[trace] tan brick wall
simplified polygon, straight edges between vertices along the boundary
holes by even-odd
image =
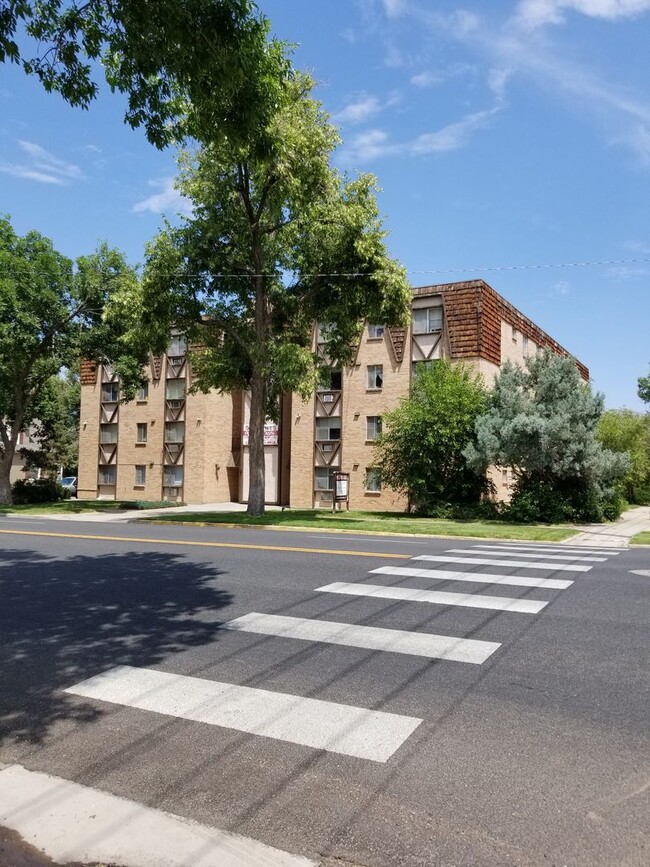
[[[159,501],[162,495],[162,461],[164,432],[165,378],[149,383],[147,401],[133,400],[120,406],[119,413],[118,446],[118,460],[116,494],[117,499]],[[144,465],[146,469],[146,482],[144,486],[135,486],[135,465]],[[137,423],[147,424],[147,440],[145,444],[137,443]]]
[[[97,499],[99,418],[101,384],[96,381],[92,384],[81,385],[80,420],[80,435],[78,473],[78,486],[77,495],[78,499]]]
[[[290,447],[291,463],[291,474],[289,500],[291,508],[313,508],[314,450],[314,396],[304,401],[297,395],[293,395],[291,409],[291,443]]]
[[[410,382],[410,360],[408,352],[401,363],[396,361],[387,331],[381,339],[369,338],[366,326],[363,333],[355,365],[346,369],[343,380],[342,421],[342,470],[350,473],[350,509],[389,511],[403,511],[407,504],[407,498],[383,486],[381,493],[370,493],[365,490],[366,469],[373,464],[373,443],[367,441],[367,416],[381,416],[398,405],[401,398],[408,394]],[[376,364],[383,365],[383,384],[381,390],[368,389],[367,366]],[[406,336],[407,346],[410,336],[408,332]]]

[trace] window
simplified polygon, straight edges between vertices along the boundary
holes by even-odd
[[[382,488],[381,483],[381,478],[379,470],[375,468],[366,468],[365,487],[366,492],[375,493],[380,493]]]
[[[384,325],[370,324],[368,326],[368,337],[371,339],[382,338],[384,333]]]
[[[382,432],[382,420],[381,416],[369,416],[367,419],[367,434],[366,439],[369,441],[377,439]]]
[[[174,357],[185,356],[187,349],[187,343],[185,338],[177,335],[173,337],[166,354],[170,357]]]
[[[185,382],[181,379],[173,379],[166,382],[166,398],[169,400],[182,400],[185,396]]]
[[[135,468],[135,483],[134,483],[136,487],[144,487],[146,483],[146,465],[136,465]]]
[[[337,470],[327,467],[316,467],[314,485],[316,491],[334,491],[334,476]]]
[[[163,473],[163,485],[166,487],[181,487],[183,483],[183,466],[165,466]]]
[[[118,402],[119,398],[119,383],[115,382],[103,383],[101,393],[101,402],[105,403]]]
[[[147,423],[146,422],[142,423],[137,423],[136,428],[136,443],[143,444],[147,442],[148,432]]]
[[[109,444],[116,443],[118,438],[118,424],[102,424],[100,427],[100,443],[105,444]]]
[[[184,422],[169,422],[165,424],[165,443],[182,443],[184,440]]]
[[[326,342],[332,329],[332,325],[329,323],[318,323],[317,328],[317,343],[322,343]]]
[[[137,395],[137,401],[142,402],[146,402],[148,399],[148,393],[149,385],[150,384],[146,383],[139,387]]]
[[[370,389],[381,389],[383,385],[383,365],[369,365],[367,369],[368,373],[368,382],[367,387]]]
[[[516,343],[518,338],[518,334],[517,330],[513,325],[512,327],[512,332],[511,330],[512,336],[512,342]]]
[[[431,333],[441,331],[442,327],[442,306],[425,308],[415,308],[413,311],[413,334],[419,334]]]
[[[318,387],[318,391],[326,391],[330,390],[335,391],[340,391],[342,388],[342,371],[339,369],[328,368],[322,371],[322,376],[321,381]]]
[[[116,475],[116,467],[111,465],[112,466],[100,466],[99,471],[99,485],[115,485]]]
[[[522,350],[524,357],[528,356],[529,352],[529,338],[525,335],[523,335],[522,340]]]
[[[340,440],[341,436],[341,419],[337,417],[316,418],[316,441]]]

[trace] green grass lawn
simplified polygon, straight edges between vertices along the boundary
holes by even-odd
[[[39,515],[58,514],[70,514],[86,512],[94,512],[140,510],[152,508],[173,507],[178,504],[165,502],[127,501],[105,501],[69,499],[60,502],[22,505],[0,505],[0,514],[26,513]]]
[[[198,512],[156,517],[157,522],[224,524],[243,526],[268,526],[292,528],[325,529],[374,533],[380,532],[443,536],[462,536],[519,540],[546,541],[561,541],[574,535],[577,531],[567,526],[510,524],[498,521],[469,521],[419,518],[407,514],[357,511],[331,513],[324,510],[287,510],[283,511],[269,511],[264,516],[255,518],[240,512],[226,512],[220,513]]]
[[[650,531],[644,531],[637,534],[630,539],[630,544],[635,544],[650,545]]]

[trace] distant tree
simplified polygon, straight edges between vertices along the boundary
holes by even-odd
[[[189,136],[205,142],[220,134],[244,140],[251,132],[263,128],[276,101],[277,67],[285,63],[280,45],[268,41],[269,24],[250,0],[75,0],[63,3],[59,0],[11,0],[0,5],[0,60],[20,64],[26,73],[36,75],[47,90],[59,92],[69,104],[88,108],[100,89],[95,79],[96,61],[101,61],[109,87],[129,96],[125,119],[132,127],[144,126],[149,141],[159,147]]]
[[[353,180],[340,176],[328,163],[339,137],[318,103],[311,98],[312,79],[296,72],[285,80],[284,95],[261,137],[272,145],[268,154],[254,139],[245,145],[225,138],[193,153],[183,152],[178,189],[191,200],[193,212],[180,227],[167,226],[149,246],[144,278],[144,310],[139,329],[148,345],[164,348],[173,325],[203,349],[191,353],[196,388],[251,391],[249,514],[264,512],[264,420],[277,411],[277,397],[284,392],[312,393],[322,364],[310,347],[313,321],[326,324],[327,353],[334,362],[351,360],[364,317],[390,325],[408,321],[410,293],[404,269],[388,256],[375,198],[375,180],[367,174]]]
[[[408,494],[411,506],[422,513],[446,503],[459,504],[477,502],[486,488],[485,474],[470,467],[464,453],[465,447],[475,439],[476,421],[487,408],[487,392],[480,377],[470,367],[441,360],[418,371],[409,396],[403,399],[398,407],[383,416],[383,432],[375,448],[374,465],[380,470],[383,482],[393,489]]]
[[[79,442],[80,387],[79,375],[76,371],[66,370],[50,378],[35,400],[33,412],[35,418],[31,430],[31,434],[36,443],[36,448],[20,450],[28,468],[41,468],[53,474],[62,468],[64,476],[77,474]]]
[[[55,386],[53,380],[63,368],[76,369],[81,356],[110,361],[123,380],[126,394],[133,394],[140,380],[145,354],[139,355],[125,337],[121,305],[115,302],[112,314],[107,309],[108,298],[137,297],[137,278],[120,253],[102,244],[95,254],[78,259],[76,266],[54,249],[51,241],[36,232],[29,232],[24,238],[16,235],[7,217],[0,220],[0,503],[10,503],[10,470],[21,430],[27,429],[38,417],[39,408],[46,415],[47,396]]]
[[[650,496],[650,415],[637,413],[627,409],[606,411],[598,421],[597,434],[599,441],[612,452],[627,454],[631,463],[623,479],[627,499],[631,502],[645,503]]]
[[[650,403],[650,374],[647,376],[638,378],[638,396],[646,403]]]
[[[628,470],[628,457],[605,450],[596,435],[597,423],[603,411],[603,395],[592,393],[590,386],[581,380],[574,361],[546,351],[541,355],[527,359],[525,369],[507,362],[496,377],[488,412],[479,419],[476,426],[477,442],[467,447],[465,454],[476,469],[492,465],[511,468],[517,481],[511,505],[511,515],[531,520],[602,520],[604,515],[612,517],[617,508],[616,485]]]

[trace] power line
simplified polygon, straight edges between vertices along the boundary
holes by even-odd
[[[534,270],[631,265],[641,265],[650,263],[650,257],[639,259],[630,259],[566,262],[562,263],[535,263],[506,265],[462,266],[454,268],[417,270],[413,269],[407,269],[407,274],[420,275],[498,272],[524,270]],[[181,272],[169,273],[159,273],[155,276],[181,279],[210,277],[215,278],[231,278],[248,279],[258,277],[272,277],[277,276],[277,272],[269,273],[238,273],[216,272],[212,273],[206,271],[198,273]],[[303,273],[301,277],[333,277],[356,278],[372,276],[372,272],[318,272],[316,273]],[[32,271],[31,274],[46,274],[50,272],[38,271]],[[117,279],[122,275],[105,275],[110,278]],[[4,273],[10,273],[10,269],[4,269]],[[137,266],[132,270],[137,270],[142,266]]]

